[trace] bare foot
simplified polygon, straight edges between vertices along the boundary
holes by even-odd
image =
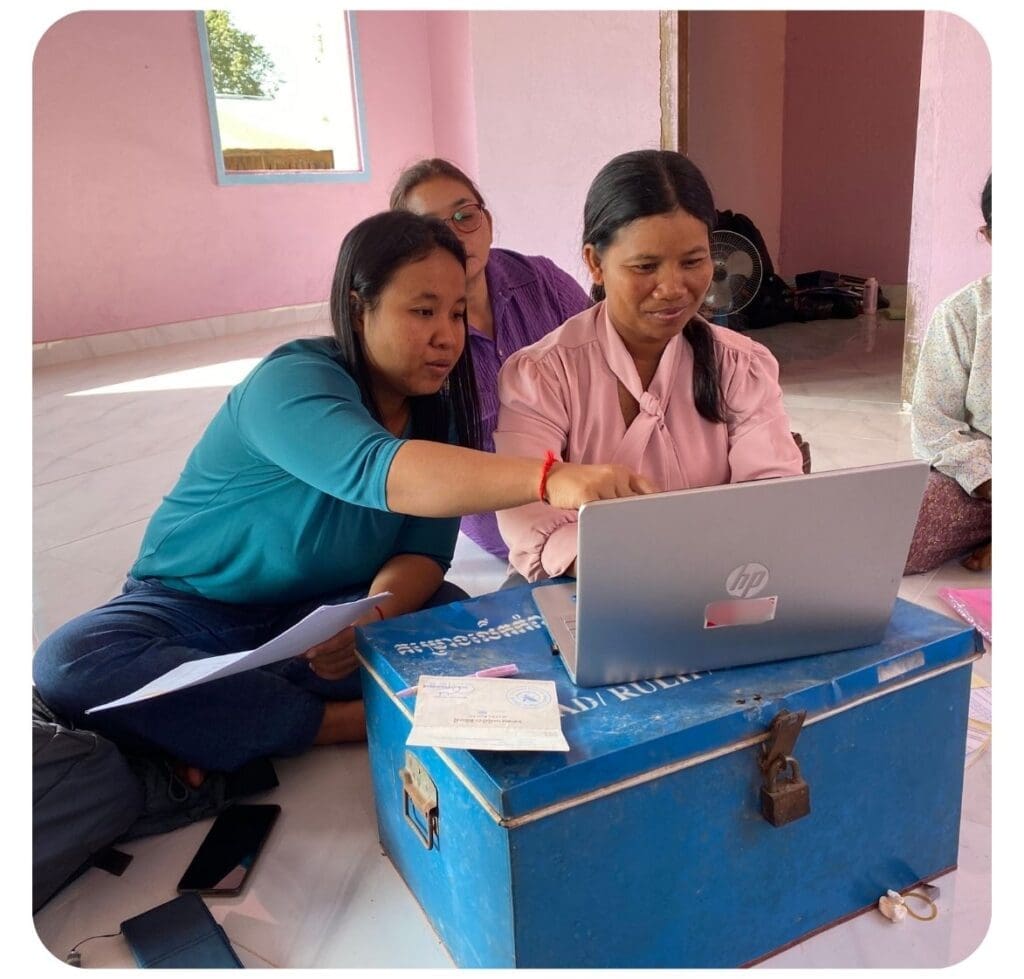
[[[973,571],[987,571],[991,570],[991,541],[986,544],[978,548],[961,562],[963,567]]]
[[[365,712],[362,699],[350,701],[328,702],[325,706],[324,716],[319,730],[314,740],[314,744],[330,744],[362,741],[366,740]]]

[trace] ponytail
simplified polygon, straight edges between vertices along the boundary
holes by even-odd
[[[683,336],[690,344],[694,354],[693,381],[694,400],[698,413],[710,423],[726,423],[725,405],[719,378],[719,367],[716,356],[713,333],[709,325],[704,321],[694,318],[689,321],[683,331]]]

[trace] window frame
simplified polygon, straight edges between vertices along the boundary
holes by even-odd
[[[371,173],[366,134],[366,119],[359,51],[359,42],[355,11],[349,10],[345,12],[349,43],[355,113],[356,137],[360,166],[359,170],[307,170],[229,171],[225,166],[217,116],[216,103],[204,9],[195,12],[201,60],[204,76],[208,112],[218,185],[241,185],[323,183],[365,183],[371,181]]]

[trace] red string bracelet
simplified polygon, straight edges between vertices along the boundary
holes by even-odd
[[[385,616],[383,611],[379,605],[374,605],[374,609],[375,609],[379,616],[380,620],[384,620]]]
[[[557,456],[549,449],[545,454],[540,481],[538,493],[540,500],[546,502],[546,486],[548,477],[551,469],[557,460]]]

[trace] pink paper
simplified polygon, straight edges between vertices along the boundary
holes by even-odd
[[[978,630],[988,642],[992,642],[991,626],[992,616],[991,588],[981,589],[961,589],[943,588],[938,590],[938,595],[963,619]]]

